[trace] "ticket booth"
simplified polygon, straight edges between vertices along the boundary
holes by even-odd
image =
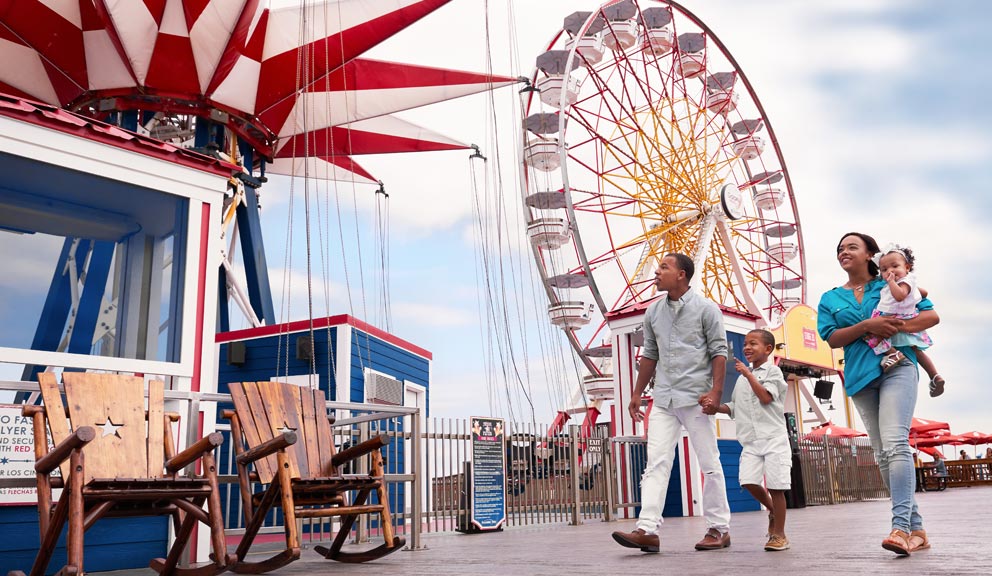
[[[0,419],[20,414],[14,404],[36,400],[30,384],[40,371],[102,371],[133,374],[163,380],[174,394],[168,409],[186,413],[189,403],[176,398],[183,392],[216,391],[214,341],[218,270],[221,257],[220,221],[227,185],[235,166],[50,106],[0,95],[0,260],[4,263],[0,281],[0,403],[8,404]],[[40,543],[33,490],[7,482],[21,478],[29,488],[34,483],[32,450],[26,458],[14,458],[0,451],[0,521],[9,537],[0,540],[0,572],[30,566]],[[144,566],[157,549],[163,552],[169,535],[166,518],[113,519],[98,523],[87,539],[86,566],[91,572]],[[213,413],[202,418],[184,419],[177,440],[184,445],[189,420],[197,436],[205,432],[198,421],[214,423]]]

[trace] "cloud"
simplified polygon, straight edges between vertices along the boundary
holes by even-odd
[[[405,301],[400,301],[392,304],[392,311],[397,320],[402,320],[414,325],[436,327],[472,326],[478,324],[478,318],[475,312],[451,306]]]

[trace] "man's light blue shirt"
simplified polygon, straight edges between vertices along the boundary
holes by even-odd
[[[728,349],[722,314],[717,304],[690,289],[678,300],[670,300],[666,295],[650,305],[645,314],[643,330],[644,342],[642,357],[658,361],[655,373],[653,399],[656,406],[667,408],[676,408],[696,405],[700,396],[710,391],[712,387],[712,359],[718,356],[727,356]]]

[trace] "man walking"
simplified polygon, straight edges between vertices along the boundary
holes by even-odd
[[[683,426],[687,431],[704,475],[702,502],[707,531],[703,539],[695,545],[696,550],[714,550],[728,547],[730,514],[723,471],[719,459],[714,416],[703,414],[701,406],[720,404],[726,370],[727,344],[720,308],[715,304],[689,288],[695,268],[692,260],[684,254],[670,253],[665,256],[655,274],[655,287],[668,296],[653,303],[646,311],[643,330],[644,340],[636,382],[628,409],[634,421],[644,420],[639,399],[654,376],[653,405],[648,423],[647,462],[641,482],[642,506],[634,532],[613,532],[613,539],[623,546],[650,552],[659,552],[658,531],[677,444]]]

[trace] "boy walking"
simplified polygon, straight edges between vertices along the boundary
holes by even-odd
[[[768,540],[764,548],[768,551],[781,551],[789,548],[790,544],[785,534],[786,503],[785,492],[791,485],[791,453],[784,415],[784,399],[787,387],[782,371],[769,358],[775,345],[774,336],[766,330],[756,329],[745,335],[744,356],[751,364],[750,368],[738,359],[735,365],[740,375],[737,381],[729,404],[711,404],[704,406],[704,412],[711,414],[718,412],[731,415],[736,424],[738,439],[742,446],[739,471],[740,484],[759,502],[769,510]],[[764,478],[767,490],[761,485]]]

